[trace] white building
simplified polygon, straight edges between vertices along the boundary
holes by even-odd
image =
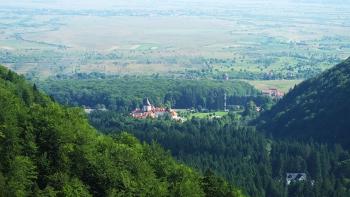
[[[286,176],[286,181],[287,185],[289,185],[293,182],[298,182],[305,181],[307,180],[307,176],[306,173],[287,173]]]

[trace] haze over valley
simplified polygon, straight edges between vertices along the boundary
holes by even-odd
[[[155,73],[170,75],[183,75],[216,77],[226,73],[233,78],[260,79],[304,79],[315,75],[346,58],[350,53],[350,39],[349,4],[336,2],[322,3],[318,1],[204,1],[124,1],[120,2],[106,1],[99,3],[89,1],[32,1],[0,2],[0,23],[1,27],[0,38],[0,62],[21,73],[37,78],[45,78],[59,74],[88,73],[94,72],[123,75],[127,74],[148,75]]]

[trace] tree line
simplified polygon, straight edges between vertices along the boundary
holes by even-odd
[[[129,112],[137,107],[141,107],[143,98],[148,97],[152,104],[159,106],[165,106],[173,108],[184,109],[189,108],[215,110],[222,110],[224,107],[224,98],[226,93],[228,105],[240,105],[244,104],[249,100],[253,100],[257,103],[262,104],[268,102],[266,97],[261,96],[261,93],[252,86],[247,83],[239,81],[231,81],[209,80],[205,79],[201,80],[177,79],[162,77],[133,77],[112,77],[105,79],[98,79],[94,78],[74,80],[76,79],[50,80],[39,82],[39,86],[60,103],[75,106],[80,106],[84,105],[90,107],[97,107],[102,105],[111,110],[122,112]]]

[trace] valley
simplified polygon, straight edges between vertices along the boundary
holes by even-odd
[[[350,0],[133,0],[123,1],[101,0],[22,0],[12,1],[0,0],[0,197],[125,197],[339,197],[350,197],[350,99]]]
[[[12,7],[0,7],[0,63],[32,78],[45,78],[56,75],[70,75],[76,73],[101,73],[117,75],[150,75],[156,73],[189,77],[208,77],[217,78],[226,73],[230,78],[249,79],[304,79],[315,75],[346,58],[350,53],[349,38],[350,25],[347,20],[349,16],[347,4],[338,5],[334,4],[300,3],[284,2],[271,4],[257,1],[253,2],[220,3],[216,5],[201,5],[197,3],[189,4],[184,10],[183,3],[172,3],[156,8],[145,2],[141,8],[116,4],[115,6],[95,9],[70,9],[66,7],[54,9],[40,4],[35,8],[19,3]],[[268,9],[268,12],[261,11]]]

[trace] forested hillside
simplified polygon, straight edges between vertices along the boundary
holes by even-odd
[[[96,111],[90,114],[89,118],[92,125],[102,132],[116,137],[125,131],[133,134],[140,140],[149,143],[155,141],[170,151],[179,160],[209,175],[208,169],[218,175],[224,177],[232,183],[244,189],[251,196],[273,197],[278,196],[303,196],[307,197],[332,196],[350,196],[350,157],[348,149],[343,149],[339,143],[322,143],[325,141],[315,141],[310,138],[300,141],[296,138],[273,138],[267,137],[260,132],[260,127],[257,131],[254,125],[250,126],[245,124],[259,115],[252,100],[259,105],[271,104],[266,97],[260,97],[255,90],[249,91],[250,86],[244,86],[243,91],[236,92],[231,91],[241,86],[232,86],[233,82],[211,81],[207,80],[189,81],[177,79],[173,81],[163,78],[132,78],[122,79],[78,80],[74,82],[70,80],[43,82],[45,89],[52,93],[57,100],[64,103],[61,99],[66,96],[75,95],[67,102],[75,101],[74,105],[84,105],[85,99],[97,98],[94,102],[110,97],[111,103],[116,103],[118,97],[126,100],[117,104],[121,107],[127,106],[123,109],[107,104],[111,111]],[[206,118],[202,119],[194,118],[182,123],[176,122],[167,118],[137,120],[123,113],[135,105],[128,104],[128,100],[141,103],[141,99],[150,93],[152,102],[163,106],[167,94],[187,96],[172,102],[173,106],[182,101],[203,100],[221,100],[221,94],[212,93],[223,88],[232,96],[228,98],[245,106],[245,111],[232,113],[220,119],[216,118]],[[267,121],[263,125],[276,124],[275,120],[266,118],[266,114],[270,113],[287,103],[291,103],[297,107],[297,103],[303,104],[302,109],[306,111],[315,109],[309,104],[323,102],[327,99],[332,100],[330,95],[334,94],[341,98],[347,94],[348,90],[342,89],[338,82],[347,83],[347,77],[341,80],[338,76],[347,75],[348,61],[340,65],[342,71],[337,71],[339,66],[334,68],[335,72],[326,76],[330,71],[315,79],[310,80],[298,86],[275,106],[272,111],[268,111],[258,118],[259,122]],[[306,173],[306,181],[297,182],[287,185],[286,177],[288,173]],[[347,103],[342,101],[341,105],[328,105],[324,102],[323,111],[332,108],[330,112],[341,106],[346,107]],[[284,118],[287,120],[300,119],[307,122],[302,113],[296,113]],[[322,99],[307,97],[321,92],[326,96]],[[318,82],[312,82],[320,77],[324,80],[321,84],[328,87],[322,89]],[[312,88],[306,88],[307,83],[313,84],[316,93],[310,94]],[[302,98],[290,96],[297,93],[301,95],[305,91],[306,96]],[[338,93],[325,93],[326,91],[338,89]],[[89,96],[81,97],[83,90]],[[192,102],[189,106],[199,104]],[[69,89],[64,89],[65,85]],[[333,113],[333,118],[337,117]],[[250,94],[254,96],[246,96]],[[277,131],[285,131],[281,129]]]
[[[107,98],[113,102],[105,104],[113,110],[95,111],[89,115],[89,121],[96,128],[110,137],[99,134],[89,125],[85,115],[81,109],[62,107],[38,91],[36,86],[29,86],[23,78],[1,67],[0,124],[0,189],[4,196],[42,195],[47,194],[66,196],[69,194],[81,196],[140,196],[238,196],[243,194],[231,185],[240,186],[248,196],[275,197],[293,196],[316,197],[344,197],[350,195],[350,157],[346,136],[349,104],[346,98],[349,93],[349,68],[350,58],[348,60],[319,76],[298,85],[270,110],[265,111],[257,120],[260,128],[245,124],[258,116],[254,103],[249,100],[264,104],[269,103],[249,86],[232,86],[236,82],[198,81],[192,85],[189,80],[182,83],[165,79],[126,79],[101,80],[95,88],[93,81],[78,80],[66,90],[62,87],[70,81],[53,82],[50,90],[60,102],[64,95],[79,95],[83,90],[88,92],[84,98],[97,100]],[[170,104],[175,106],[178,102],[201,98],[206,101],[221,95],[214,92],[223,90],[242,99],[236,102],[249,102],[243,112],[232,112],[221,118],[193,118],[182,123],[174,121],[167,117],[156,119],[134,119],[124,113],[134,104],[123,103],[129,99],[136,104],[146,94],[155,94],[152,101],[161,105],[166,105],[163,99],[170,93],[177,92],[181,95],[190,95]],[[305,173],[307,179],[287,184],[286,178],[287,173]],[[83,105],[85,100],[75,96],[68,101],[78,102],[74,105]],[[116,103],[118,96],[126,100],[117,105],[125,108],[118,108]],[[181,162],[192,167],[192,169],[176,162],[171,155]],[[254,97],[244,96],[245,94],[258,95]],[[263,129],[268,135],[264,135],[259,129]],[[242,87],[241,91],[235,92],[238,87]],[[164,151],[157,143],[169,151]],[[119,82],[113,85],[112,80]]]
[[[349,152],[344,150],[338,145],[330,146],[313,142],[298,142],[291,140],[273,140],[266,138],[253,127],[244,125],[245,119],[249,119],[252,113],[246,112],[247,116],[242,116],[232,113],[220,119],[200,119],[194,118],[183,123],[179,123],[168,119],[151,119],[139,120],[114,112],[95,111],[90,116],[91,123],[102,132],[114,135],[127,130],[141,140],[149,142],[155,140],[168,150],[177,158],[187,164],[199,169],[204,172],[209,169],[247,191],[250,196],[269,197],[291,196],[318,197],[340,196],[344,197],[350,194],[349,184],[350,172],[350,157]],[[286,173],[295,172],[307,173],[307,181],[299,182],[286,186]]]
[[[176,162],[171,156],[158,145],[154,143],[149,144],[141,143],[135,138],[129,134],[121,133],[112,138],[97,133],[95,129],[89,125],[84,113],[79,108],[65,108],[54,102],[48,97],[40,93],[35,86],[28,85],[24,78],[0,66],[0,196],[80,196],[84,197],[89,196],[242,196],[240,191],[231,187],[227,182],[209,172],[202,176],[194,170]]]
[[[84,105],[90,107],[95,107],[102,104],[112,110],[122,112],[129,112],[141,105],[144,98],[148,97],[152,103],[158,106],[167,106],[180,109],[189,108],[222,110],[224,106],[224,94],[227,93],[227,102],[231,105],[240,105],[244,104],[249,100],[253,100],[259,104],[264,103],[267,98],[255,97],[261,93],[245,82],[235,81],[204,80],[175,79],[160,77],[136,77],[130,76],[128,77],[110,77],[106,79],[98,79],[94,78],[84,79],[72,79],[50,80],[40,82],[40,87],[57,100],[58,102],[71,105],[80,106]]]
[[[342,144],[345,148],[350,148],[350,98],[350,57],[348,59],[316,77],[305,81],[298,85],[270,110],[265,112],[258,120],[260,124],[260,128],[267,134],[277,138],[301,139],[305,141],[314,140],[331,144],[338,143]]]

